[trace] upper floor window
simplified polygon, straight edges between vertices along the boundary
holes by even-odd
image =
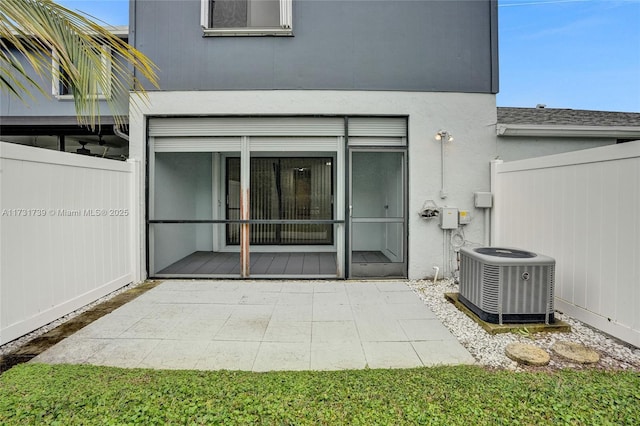
[[[59,64],[55,51],[52,56],[52,94],[59,99],[73,99],[73,91],[70,84],[69,75]],[[88,79],[87,82],[88,87],[85,88],[85,93],[96,93],[99,99],[108,99],[111,95],[111,85],[104,87],[95,79]],[[108,46],[103,45],[101,55],[101,71],[107,80],[110,80],[112,71],[111,68],[111,52]]]
[[[202,18],[201,23],[205,35],[217,36],[221,35],[240,36],[263,35],[292,35],[292,0],[202,0]]]

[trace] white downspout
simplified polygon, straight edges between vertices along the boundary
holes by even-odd
[[[485,210],[484,208],[484,246],[486,247],[490,246],[490,232],[491,234],[490,221],[491,218],[490,213],[491,209],[490,208],[486,208]]]
[[[448,195],[445,188],[445,145],[446,139],[448,136],[445,131],[445,133],[443,137],[442,135],[441,146],[441,184],[440,197],[441,199],[445,199]]]
[[[440,192],[440,198],[445,199],[448,195],[446,190],[445,179],[445,149],[444,145],[448,142],[452,142],[453,138],[449,132],[445,130],[439,130],[436,134],[435,139],[441,142],[441,180],[442,184]]]
[[[129,139],[129,135],[128,135],[124,133],[116,126],[114,126],[113,129],[114,134],[119,137],[127,141],[128,143]]]

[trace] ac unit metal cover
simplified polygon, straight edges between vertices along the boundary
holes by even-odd
[[[497,247],[485,247],[475,248],[461,247],[460,252],[461,257],[460,272],[460,287],[459,300],[484,321],[495,323],[554,323],[554,307],[553,303],[555,262],[553,258],[521,249]]]

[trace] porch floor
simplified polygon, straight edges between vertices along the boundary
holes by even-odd
[[[391,263],[392,261],[380,251],[354,251],[352,254],[352,261],[355,263]]]
[[[249,272],[253,275],[292,275],[299,276],[336,275],[337,268],[335,252],[283,252],[279,253],[271,252],[251,252],[250,257],[251,263]],[[191,275],[240,275],[240,260],[239,253],[197,251],[174,263],[158,272],[157,275],[174,275],[178,274]]]
[[[336,254],[331,252],[251,252],[250,256],[251,262],[250,271],[251,275],[298,276],[312,276],[331,275],[335,276],[337,271]],[[218,252],[196,251],[156,273],[157,276],[170,275],[240,275],[240,263],[239,252]],[[354,251],[353,256],[353,261],[359,263],[381,263],[392,262],[380,251]]]

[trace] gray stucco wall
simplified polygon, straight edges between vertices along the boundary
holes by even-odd
[[[566,138],[558,137],[554,138],[546,137],[528,137],[498,136],[496,139],[496,156],[505,161],[511,161],[556,154],[598,147],[617,143],[615,138]]]
[[[160,68],[161,89],[167,90],[326,89],[427,91],[497,93],[497,21],[496,2],[491,0],[449,1],[407,0],[385,1],[356,0],[346,1],[295,0],[293,7],[293,37],[204,37],[200,24],[200,0],[143,1],[135,0],[131,8],[131,39],[135,46],[149,56]]]
[[[167,91],[150,93],[150,102],[130,114],[130,157],[144,164],[146,160],[146,128],[148,116],[194,116],[221,115],[292,116],[299,115],[312,116],[335,115],[408,116],[408,239],[409,278],[416,279],[433,276],[433,265],[438,265],[442,274],[445,270],[444,241],[449,241],[436,220],[425,220],[419,214],[426,200],[432,200],[439,206],[447,206],[470,211],[472,223],[464,227],[466,240],[483,243],[485,231],[483,210],[474,208],[473,195],[475,191],[490,191],[490,161],[495,158],[496,144],[496,119],[495,94],[481,94],[374,91],[341,91],[277,90],[243,91]],[[454,141],[445,145],[447,199],[439,198],[441,186],[441,143],[433,138],[439,129],[446,129],[455,137]],[[144,260],[145,234],[140,231],[139,247]],[[144,229],[144,214],[139,218],[140,230]],[[144,192],[145,184],[143,178],[140,182],[140,191]],[[144,202],[138,207],[144,212]],[[140,264],[141,270],[145,271],[145,264]]]

